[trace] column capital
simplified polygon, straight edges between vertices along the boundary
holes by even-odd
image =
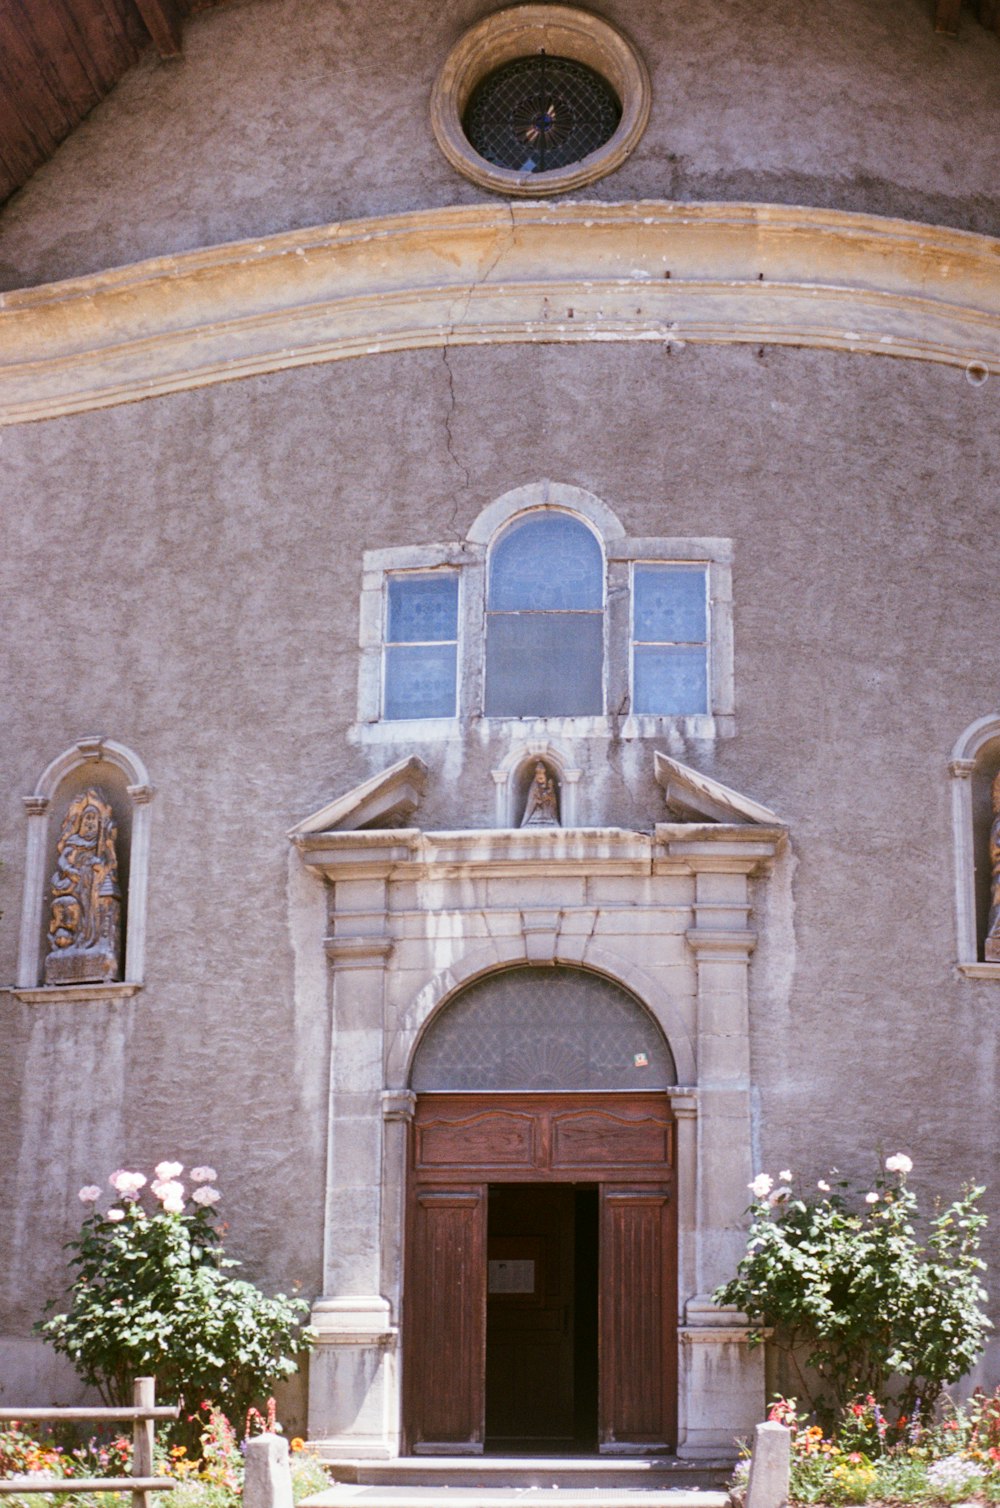
[[[25,807],[29,817],[40,817],[46,813],[50,804],[49,798],[41,795],[31,795],[22,798]]]
[[[414,1091],[407,1089],[389,1089],[383,1091],[381,1097],[383,1119],[387,1121],[399,1121],[408,1122],[412,1120],[415,1111],[416,1095]]]
[[[957,758],[949,762],[948,769],[950,775],[957,779],[968,779],[976,770],[976,761],[971,759]]]

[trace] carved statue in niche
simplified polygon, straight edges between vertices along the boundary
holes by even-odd
[[[556,781],[543,762],[539,760],[535,765],[533,777],[529,788],[521,824],[522,828],[533,825],[548,826],[560,826],[558,807],[558,793]]]
[[[991,899],[984,953],[985,960],[989,962],[1000,962],[1000,772],[993,780],[991,792],[993,817],[990,834],[989,851],[991,870]]]
[[[58,843],[56,867],[51,879],[50,919],[48,929],[49,951],[45,959],[44,978],[47,985],[107,982],[120,978],[121,905],[116,850],[117,827],[111,806],[101,789],[90,788],[73,799],[64,818]]]

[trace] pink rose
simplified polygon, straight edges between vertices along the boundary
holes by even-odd
[[[100,1186],[92,1185],[82,1187],[79,1191],[78,1197],[82,1203],[88,1204],[96,1202],[100,1196]]]
[[[213,1206],[220,1200],[221,1196],[220,1192],[214,1188],[206,1185],[195,1190],[192,1196],[192,1200],[197,1204],[203,1206]]]
[[[190,1174],[191,1180],[195,1183],[214,1183],[218,1175],[215,1169],[208,1166],[199,1166],[191,1170]]]

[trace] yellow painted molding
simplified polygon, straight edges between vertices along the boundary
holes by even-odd
[[[132,266],[0,295],[0,422],[13,425],[292,367],[404,349],[509,342],[631,341],[777,344],[887,355],[964,366],[975,381],[1000,370],[1000,240],[943,228],[837,211],[736,203],[690,204],[652,201],[617,204],[549,202],[492,203],[359,220],[141,262]]]

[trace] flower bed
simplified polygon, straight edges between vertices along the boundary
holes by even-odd
[[[795,1399],[779,1399],[770,1410],[769,1419],[785,1424],[792,1436],[790,1499],[795,1504],[915,1504],[1000,1503],[1000,1389],[991,1395],[979,1391],[962,1406],[946,1401],[939,1418],[923,1420],[919,1401],[911,1416],[895,1416],[870,1394],[854,1401],[843,1411],[835,1429],[828,1432],[799,1412]],[[738,1464],[733,1481],[733,1496],[739,1500],[745,1488],[749,1465],[748,1455]]]
[[[154,1474],[176,1479],[175,1491],[163,1494],[162,1508],[237,1508],[242,1498],[245,1444],[252,1435],[266,1431],[282,1433],[271,1398],[264,1416],[255,1409],[248,1410],[242,1440],[225,1413],[206,1400],[196,1414],[185,1421],[197,1430],[198,1448],[192,1451],[182,1444],[157,1443],[154,1454]],[[122,1508],[123,1496],[109,1493],[72,1493],[73,1478],[122,1477],[131,1472],[132,1440],[120,1432],[106,1439],[95,1437],[79,1444],[52,1431],[13,1424],[0,1430],[0,1476],[6,1478],[59,1477],[67,1479],[66,1493],[33,1493],[23,1496],[5,1495],[5,1508],[40,1508],[44,1504],[68,1505],[70,1492],[73,1504],[84,1508]],[[290,1441],[293,1496],[295,1502],[330,1485],[320,1460],[298,1437]]]

